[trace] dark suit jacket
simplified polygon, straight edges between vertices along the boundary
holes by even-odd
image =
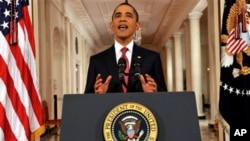
[[[95,55],[91,56],[90,61],[87,78],[86,88],[85,89],[85,93],[94,93],[94,86],[96,79],[97,74],[100,73],[104,83],[108,75],[112,75],[112,79],[109,85],[109,87],[107,93],[122,92],[121,82],[119,80],[118,72],[119,70],[116,59],[115,54],[115,50],[114,45],[112,46],[106,50]],[[166,85],[164,79],[164,78],[161,61],[159,54],[155,52],[148,49],[143,48],[135,44],[134,43],[133,49],[130,69],[130,73],[134,71],[132,65],[134,64],[133,59],[134,58],[138,56],[141,56],[141,74],[149,74],[156,82],[158,91],[167,91]],[[140,80],[135,77],[134,75],[130,75],[129,77],[128,88],[128,92],[143,92],[141,85]]]

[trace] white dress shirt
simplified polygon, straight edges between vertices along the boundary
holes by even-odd
[[[131,65],[132,51],[134,45],[134,41],[132,40],[128,45],[124,46],[119,43],[116,41],[115,41],[114,45],[115,49],[116,57],[117,64],[118,62],[118,61],[122,55],[122,51],[120,50],[124,47],[127,47],[128,49],[127,53],[126,51],[126,56],[127,56],[129,63],[129,67]]]

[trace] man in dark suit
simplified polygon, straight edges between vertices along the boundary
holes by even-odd
[[[147,92],[168,91],[165,84],[161,61],[159,54],[155,52],[141,47],[135,44],[133,40],[135,31],[140,28],[139,17],[137,12],[133,6],[127,3],[120,3],[115,9],[112,16],[112,21],[109,26],[114,33],[114,45],[107,49],[102,52],[95,55],[91,56],[90,61],[87,79],[87,85],[86,83],[85,93],[93,93],[102,94],[116,92]],[[125,67],[129,67],[129,72],[124,72],[128,74],[128,82],[122,83],[119,77],[119,71],[117,63],[119,59],[122,55],[121,49],[127,48],[126,55],[128,63],[129,64]],[[134,75],[135,70],[134,66],[135,62],[134,58],[140,57],[140,75],[138,76]],[[122,89],[125,87],[126,90]]]

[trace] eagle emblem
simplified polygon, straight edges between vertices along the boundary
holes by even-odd
[[[139,141],[140,137],[144,134],[144,131],[140,129],[141,120],[138,120],[138,118],[134,116],[128,116],[124,117],[119,123],[121,128],[121,131],[118,131],[118,135],[120,139],[120,140],[125,141]]]
[[[105,141],[155,141],[157,140],[158,130],[158,126],[156,118],[155,118],[153,113],[148,108],[141,104],[134,102],[126,102],[116,106],[112,109],[110,111],[106,117],[103,124],[103,133]]]

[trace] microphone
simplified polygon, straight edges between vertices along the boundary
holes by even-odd
[[[120,81],[124,81],[124,78],[126,66],[126,60],[124,58],[120,58],[118,61],[119,75],[118,73],[119,79]]]
[[[139,79],[141,72],[141,56],[137,56],[134,61],[136,63],[133,64],[134,68],[134,75]]]

